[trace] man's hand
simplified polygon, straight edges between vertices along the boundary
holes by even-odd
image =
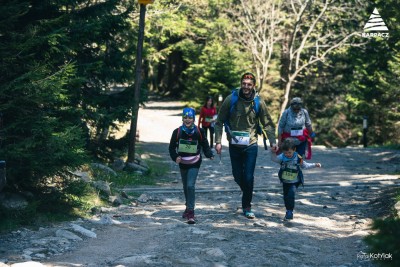
[[[215,146],[215,151],[216,149],[217,154],[221,154],[222,149],[222,145],[219,143],[218,142]]]
[[[181,161],[182,159],[179,155],[176,159],[176,163],[179,164]]]

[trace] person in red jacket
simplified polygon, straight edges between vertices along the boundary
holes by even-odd
[[[200,129],[200,127],[204,129],[207,138],[208,132],[209,130],[210,134],[210,139],[209,137],[210,143],[210,147],[212,148],[213,146],[214,126],[217,115],[216,108],[214,105],[212,96],[208,96],[207,95],[205,104],[202,107],[200,111],[198,126]]]

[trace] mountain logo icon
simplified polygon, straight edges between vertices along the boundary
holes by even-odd
[[[370,38],[372,37],[376,37],[389,38],[389,30],[384,21],[380,15],[376,7],[374,9],[367,22],[364,27],[364,32],[362,33],[362,37]]]
[[[367,22],[364,27],[364,32],[377,31],[387,31],[389,30],[386,25],[379,13],[376,7],[374,9]]]

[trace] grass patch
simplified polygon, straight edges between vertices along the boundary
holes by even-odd
[[[98,205],[108,204],[100,198],[98,192],[89,185],[81,181],[74,181],[64,188],[60,189],[54,187],[44,188],[40,191],[27,197],[28,204],[26,207],[18,209],[8,209],[0,206],[0,232],[4,232],[14,230],[20,227],[26,227],[35,228],[48,225],[54,223],[85,217],[87,217],[91,208]],[[11,198],[13,194],[7,192],[6,196]]]
[[[108,200],[107,196],[87,183],[80,180],[75,180],[63,186],[55,186],[47,188],[35,192],[27,199],[29,204],[24,209],[16,210],[10,210],[0,207],[0,232],[8,232],[22,227],[35,228],[48,225],[53,223],[89,217],[93,208],[98,207],[108,207],[112,205]],[[112,194],[118,194],[125,186],[155,185],[160,182],[160,178],[168,171],[168,165],[157,160],[153,161],[149,159],[149,173],[142,175],[137,173],[121,171],[115,176],[101,170],[86,167],[83,171],[88,172],[93,179],[107,181],[110,185]]]
[[[145,174],[136,173],[131,171],[119,171],[116,176],[108,174],[102,170],[96,169],[91,170],[92,175],[96,180],[100,180],[109,182],[111,187],[112,191],[117,191],[127,186],[133,187],[143,185],[154,185],[163,180],[159,177],[163,177],[169,169],[169,165],[158,160],[149,160],[147,163],[149,167],[149,172]]]
[[[398,188],[390,199],[391,204],[388,211],[388,216],[385,218],[378,218],[373,221],[372,229],[376,232],[370,235],[365,238],[366,243],[369,245],[369,253],[373,253],[374,255],[378,255],[378,253],[390,254],[393,256],[389,259],[385,260],[379,260],[373,261],[382,266],[400,266],[400,241],[400,219],[398,211],[394,207],[395,204],[400,201],[400,191]]]

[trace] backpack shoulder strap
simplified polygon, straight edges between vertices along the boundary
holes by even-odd
[[[199,136],[199,140],[202,141],[203,139],[201,132],[199,127],[195,126],[197,130]]]
[[[238,93],[237,89],[233,89],[235,90],[232,90],[232,95],[230,103],[230,106],[229,115],[232,113],[235,106],[238,100]]]
[[[232,113],[235,105],[236,105],[237,102],[239,97],[237,88],[236,90],[235,88],[233,91],[232,89],[232,95],[230,105],[230,113]],[[257,92],[256,95],[254,98],[253,103],[253,107],[255,112],[257,116],[258,117],[260,109],[260,98]]]
[[[177,131],[176,141],[178,142],[181,137],[182,133],[182,129],[181,131],[182,126],[180,126]],[[202,141],[203,139],[203,137],[201,133],[200,128],[195,125],[195,126],[197,130],[197,132],[199,136],[199,140]]]
[[[298,164],[297,166],[298,174],[300,181],[300,182],[304,188],[304,178],[303,173],[300,167],[303,163],[303,159],[301,155],[298,154]]]
[[[257,93],[253,101],[254,103],[254,107],[253,105],[256,114],[258,118],[260,110],[260,98],[258,94]]]
[[[181,136],[181,128],[183,126],[178,127],[177,131],[176,142],[178,142]]]

